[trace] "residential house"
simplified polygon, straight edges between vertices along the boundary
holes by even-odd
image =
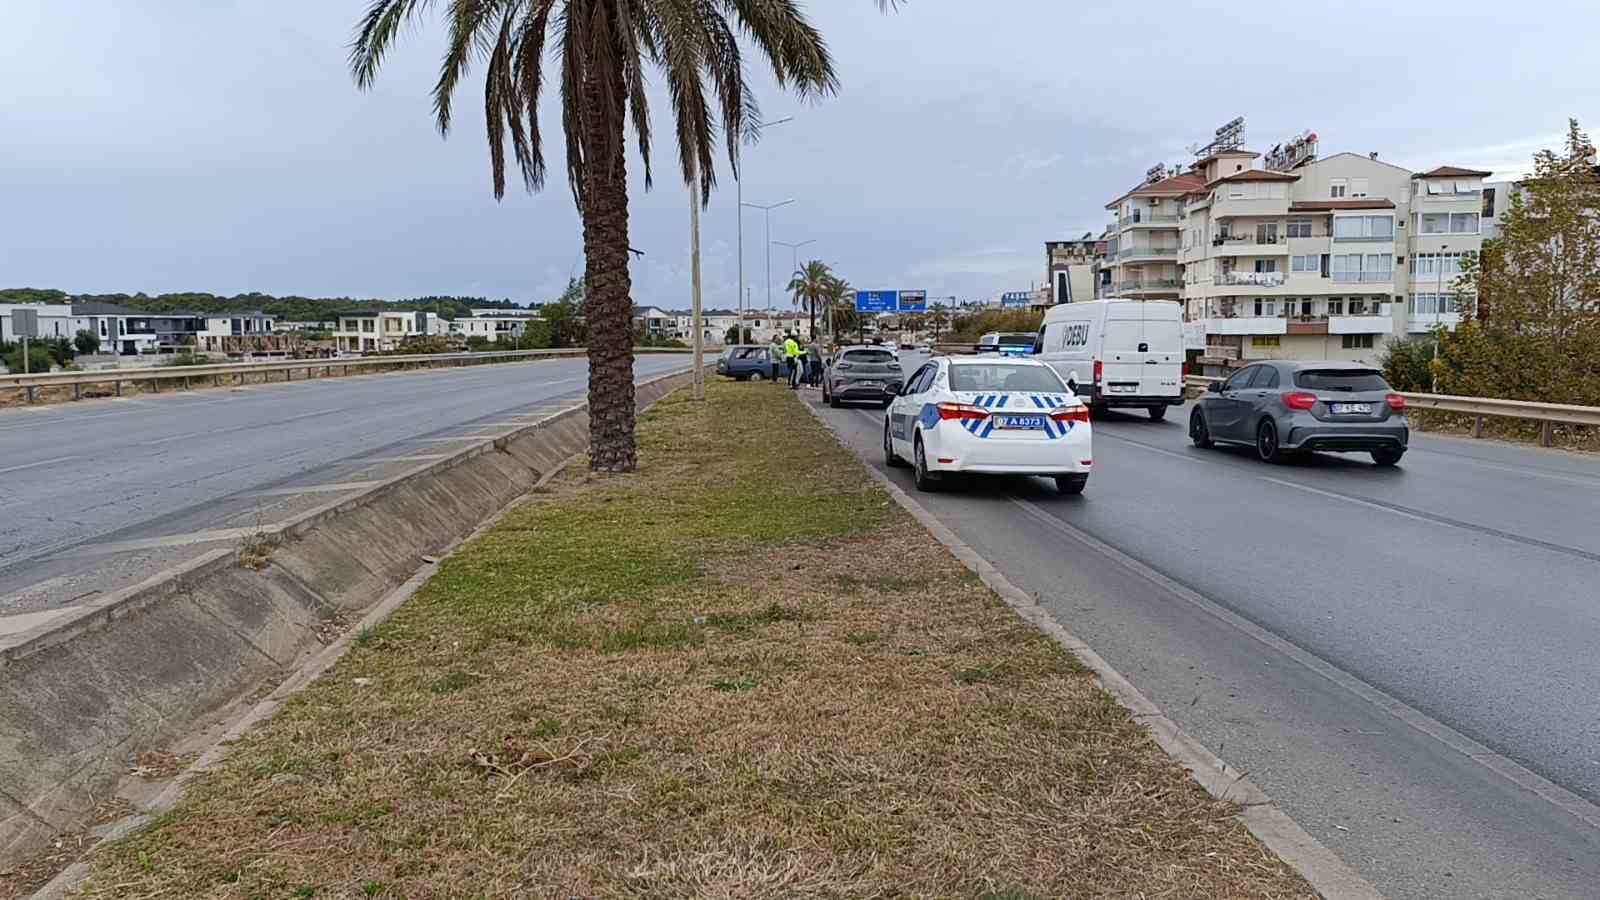
[[[368,310],[340,313],[333,335],[338,351],[342,353],[364,353],[393,352],[408,337],[427,335],[442,335],[448,332],[448,325],[435,313],[422,311]]]
[[[1105,242],[1088,233],[1078,240],[1050,241],[1045,242],[1046,257],[1045,284],[1049,292],[1048,305],[1094,299],[1096,295],[1096,259],[1105,252]]]
[[[84,330],[89,330],[100,338],[102,352],[123,355],[137,355],[191,351],[198,348],[200,334],[208,328],[205,314],[173,311],[156,313],[134,310],[107,303],[93,302],[72,305],[73,316]]]
[[[536,311],[527,310],[490,308],[486,309],[472,309],[470,317],[457,319],[448,324],[450,333],[466,338],[481,337],[492,343],[515,343],[525,332],[530,323],[540,318]]]

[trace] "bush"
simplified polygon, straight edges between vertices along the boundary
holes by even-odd
[[[1380,362],[1385,378],[1396,390],[1404,392],[1431,392],[1433,387],[1433,362],[1437,345],[1436,339],[1432,335],[1407,338],[1393,338],[1385,345]]]
[[[187,349],[183,349],[159,363],[164,366],[179,367],[205,365],[209,364],[207,359],[194,353]]]
[[[474,335],[467,338],[467,347],[470,351],[477,352],[482,352],[492,349],[492,343],[487,337],[480,335]]]
[[[94,332],[87,330],[79,330],[73,339],[73,343],[78,353],[86,355],[91,355],[97,353],[101,343],[99,338]]]
[[[28,352],[28,367],[30,375],[48,373],[55,363],[49,348],[38,342],[30,341]],[[0,344],[0,357],[9,372],[20,375],[23,371],[22,349],[20,343]]]
[[[955,320],[952,333],[945,339],[952,343],[975,343],[984,334],[992,332],[1013,333],[1037,333],[1043,319],[1043,311],[1012,309],[991,309],[965,315]]]

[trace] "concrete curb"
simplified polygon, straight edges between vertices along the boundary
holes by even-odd
[[[427,557],[443,553],[588,446],[587,404],[581,403],[515,431],[479,442],[370,487],[356,496],[323,505],[251,537],[249,543],[270,545],[270,562],[258,571],[240,566],[237,548],[218,548],[78,611],[0,642],[0,865],[20,857],[61,832],[71,830],[100,801],[111,795],[138,752],[165,747],[212,724],[233,704],[265,681],[293,672],[325,650],[317,634],[324,621],[339,613],[367,610],[413,578]],[[635,386],[636,407],[642,410],[691,378],[686,370],[645,380]]]
[[[1193,774],[1197,782],[1214,797],[1243,805],[1240,818],[1255,837],[1303,876],[1321,896],[1335,900],[1381,900],[1381,893],[1272,803],[1269,797],[1240,771],[1233,768],[1184,731],[1087,644],[1075,636],[1029,595],[1014,585],[988,561],[879,470],[863,461],[863,467],[887,493],[961,562],[1007,603],[1021,618],[1039,628],[1096,673],[1103,687],[1144,724],[1160,747]],[[855,455],[817,408],[801,400],[802,406],[850,452]]]

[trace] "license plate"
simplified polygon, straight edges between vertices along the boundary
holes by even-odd
[[[1112,392],[1132,393],[1137,391],[1138,386],[1133,384],[1110,384],[1108,389]]]
[[[852,387],[875,388],[883,387],[883,382],[879,381],[865,380],[853,382],[850,386]]]
[[[1369,403],[1329,403],[1331,413],[1336,415],[1343,414],[1371,414],[1373,410],[1373,405]]]
[[[997,416],[995,420],[996,427],[1004,429],[1041,430],[1045,427],[1045,418],[1041,416]]]

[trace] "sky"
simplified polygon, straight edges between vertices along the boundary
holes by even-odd
[[[788,305],[782,290],[795,259],[820,258],[859,289],[916,289],[966,300],[1029,288],[1044,278],[1044,242],[1100,232],[1106,205],[1158,162],[1177,163],[1233,116],[1246,118],[1246,146],[1261,150],[1308,129],[1320,135],[1322,156],[1353,150],[1418,170],[1449,163],[1520,175],[1537,149],[1558,146],[1570,116],[1600,135],[1600,5],[1590,0],[1351,0],[1338,4],[1167,2],[1079,4],[1050,0],[913,0],[886,16],[869,0],[809,0],[803,8],[828,41],[842,85],[838,94],[812,103],[779,92],[753,51],[745,59],[765,119],[793,116],[744,153],[743,195],[751,203],[794,202],[770,213],[771,240],[812,243],[796,251],[767,244],[766,215],[747,209],[743,221],[745,283],[752,306]],[[73,293],[203,291],[395,298],[439,294],[546,302],[582,269],[580,224],[562,173],[559,107],[540,117],[553,149],[546,191],[492,198],[479,80],[462,85],[455,127],[446,140],[434,129],[429,97],[442,48],[442,2],[399,42],[370,92],[356,89],[346,64],[349,37],[368,0],[6,0],[0,27],[0,261],[0,287],[56,287]],[[689,303],[689,212],[663,99],[655,102],[655,189],[644,192],[637,155],[630,156],[634,296],[638,304],[684,309]],[[739,285],[735,185],[722,159],[717,190],[701,219],[705,306],[735,307]]]

